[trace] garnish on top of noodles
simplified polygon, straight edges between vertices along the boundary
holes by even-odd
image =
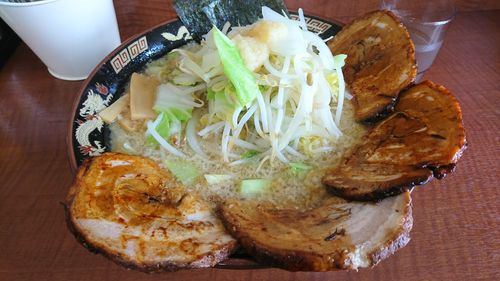
[[[208,158],[199,143],[200,139],[215,135],[220,139],[220,153],[224,161],[234,165],[242,164],[259,159],[262,165],[265,161],[277,159],[285,163],[290,163],[290,159],[305,159],[314,154],[332,150],[342,133],[339,129],[344,99],[346,95],[342,69],[346,56],[341,54],[334,56],[325,43],[318,35],[307,30],[302,10],[299,10],[299,21],[292,20],[264,6],[261,11],[264,18],[249,26],[235,27],[228,33],[228,24],[221,31],[215,27],[206,35],[199,46],[185,49],[176,49],[171,51],[178,56],[178,68],[173,73],[172,83],[159,85],[154,109],[158,114],[156,120],[147,123],[147,137],[156,140],[164,149],[179,157],[186,156],[169,139],[183,129],[189,146],[199,157]],[[332,106],[336,106],[336,111],[332,113]],[[208,108],[201,112],[200,107]]]

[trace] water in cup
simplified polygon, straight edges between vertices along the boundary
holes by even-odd
[[[420,30],[412,27],[412,22],[403,21],[409,32],[412,40],[414,44],[415,50],[416,59],[418,66],[418,71],[416,79],[416,83],[420,81],[425,71],[430,68],[434,61],[443,43],[443,39],[442,36],[436,36],[439,38],[433,38],[433,36],[429,36]],[[441,30],[439,33],[430,33],[433,34],[443,34]]]
[[[408,30],[415,47],[418,72],[415,82],[420,82],[425,71],[431,67],[442,45],[446,31],[455,14],[455,8],[452,0],[417,1],[409,0],[381,0],[381,8],[390,10],[399,17]]]

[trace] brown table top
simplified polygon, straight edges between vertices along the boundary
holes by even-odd
[[[432,68],[427,73],[425,77],[447,87],[461,102],[469,146],[454,173],[443,181],[436,180],[413,193],[414,224],[409,245],[375,267],[354,272],[308,273],[290,273],[279,269],[237,270],[203,269],[151,275],[123,269],[103,257],[92,254],[76,242],[66,227],[62,207],[59,203],[64,199],[73,178],[68,160],[66,143],[67,123],[71,116],[71,108],[82,82],[69,82],[52,78],[40,60],[22,43],[0,71],[0,280],[252,280],[500,280],[500,201],[498,183],[500,167],[500,11],[497,2],[486,0],[498,10],[479,11],[483,6],[478,4],[475,8],[466,4],[450,27],[444,44]],[[115,0],[116,9],[123,39],[175,16],[168,1],[151,0],[147,1]],[[346,20],[376,7],[376,1],[286,1],[290,9],[304,7],[306,12],[332,19]]]

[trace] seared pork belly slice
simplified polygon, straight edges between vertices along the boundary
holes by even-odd
[[[465,131],[463,126],[460,106],[454,97],[443,87],[429,81],[425,81],[403,91],[395,108],[396,112],[375,126],[364,140],[338,167],[328,170],[322,180],[325,185],[329,186],[334,194],[346,198],[360,200],[373,200],[400,193],[410,187],[426,183],[434,176],[440,179],[452,170],[466,147]]]
[[[415,130],[413,134],[410,134],[404,139],[410,142],[404,144],[412,149],[412,156],[416,159],[405,162],[411,164],[416,163],[433,167],[439,168],[456,164],[466,147],[466,140],[460,105],[454,96],[444,87],[436,84],[430,81],[425,81],[404,91],[399,99],[395,109],[396,112],[402,112],[424,124],[421,129]],[[390,143],[386,143],[384,147],[379,147],[378,152],[374,157],[384,157],[393,159],[391,155]],[[397,152],[392,151],[394,157]],[[413,145],[417,143],[420,145]]]
[[[331,185],[330,191],[336,195],[345,198],[365,201],[366,200],[378,200],[393,195],[399,194],[410,187],[424,184],[431,180],[433,175],[432,171],[426,168],[422,168],[408,165],[395,165],[361,163],[354,165],[343,165],[338,169],[324,177],[323,182],[328,185]]]
[[[210,267],[227,258],[236,246],[236,242],[226,231],[220,220],[211,211],[207,204],[194,194],[185,194],[183,189],[167,171],[163,170],[153,161],[143,157],[110,153],[87,160],[80,168],[78,174],[68,196],[66,207],[67,222],[70,229],[81,243],[91,250],[103,254],[114,261],[127,267],[145,271],[161,271],[188,268]]]
[[[410,240],[409,233],[412,227],[411,200],[409,191],[397,196],[391,197],[376,203],[368,202],[350,202],[337,197],[328,198],[318,207],[307,211],[292,209],[278,209],[273,206],[242,201],[229,201],[222,205],[219,210],[222,219],[227,228],[245,250],[259,262],[293,271],[328,271],[340,269],[355,269],[373,266],[407,244]]]
[[[389,11],[375,11],[353,21],[345,26],[328,44],[334,54],[347,54],[346,64],[343,69],[346,83],[354,97],[355,117],[358,121],[371,122],[379,120],[392,112],[397,97],[400,91],[412,82],[416,75],[416,66],[414,46],[405,27],[399,21],[395,15]]]

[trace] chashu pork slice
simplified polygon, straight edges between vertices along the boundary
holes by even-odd
[[[207,204],[195,195],[186,194],[169,173],[147,158],[114,153],[106,153],[88,160],[80,167],[75,181],[69,193],[66,205],[67,222],[70,229],[80,242],[92,251],[101,253],[114,261],[127,267],[145,271],[161,271],[188,268],[210,267],[227,258],[236,246],[236,242],[226,231],[220,220],[212,213]]]
[[[322,181],[336,195],[351,199],[364,200],[380,199],[391,195],[398,194],[409,187],[426,183],[434,177],[442,178],[452,170],[466,147],[465,131],[463,126],[460,105],[450,92],[443,87],[429,81],[425,81],[403,91],[395,108],[395,113],[386,118],[374,127],[362,143],[354,149],[352,154],[345,158],[339,166],[328,170]]]
[[[347,54],[346,63],[343,69],[346,83],[354,97],[355,118],[359,121],[368,122],[378,121],[392,111],[399,92],[413,81],[416,75],[416,66],[414,46],[405,27],[392,12],[383,10],[369,13],[346,25],[328,44],[334,54]]]
[[[340,269],[355,269],[373,266],[407,244],[410,240],[409,233],[412,227],[411,197],[408,191],[398,196],[391,197],[376,203],[370,202],[352,202],[336,197],[326,198],[319,207],[310,210],[280,209],[267,205],[261,205],[255,202],[235,201],[228,201],[220,207],[219,212],[223,221],[227,228],[243,248],[259,262],[293,271],[328,271]]]

